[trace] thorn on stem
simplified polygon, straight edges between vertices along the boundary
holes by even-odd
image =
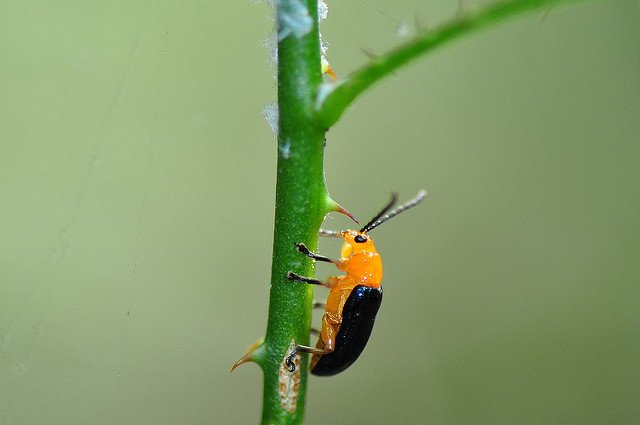
[[[234,371],[237,367],[245,363],[253,361],[254,362],[259,363],[259,361],[262,357],[264,349],[263,350],[264,338],[261,338],[249,346],[243,355],[239,360],[235,362],[231,368],[230,373]]]

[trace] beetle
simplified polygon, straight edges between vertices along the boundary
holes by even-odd
[[[316,347],[299,345],[288,355],[285,361],[290,372],[296,371],[293,361],[298,352],[312,353],[312,357],[310,369],[312,374],[320,376],[330,376],[340,373],[352,365],[364,350],[372,331],[376,316],[382,301],[382,288],[381,283],[383,274],[381,258],[368,232],[404,211],[420,203],[426,196],[426,191],[420,191],[416,197],[392,210],[397,202],[397,194],[393,194],[389,203],[365,225],[358,230],[349,230],[338,232],[321,230],[320,235],[338,237],[344,240],[339,261],[312,252],[302,243],[295,243],[296,248],[300,253],[318,261],[331,263],[347,274],[340,276],[331,276],[325,281],[302,276],[290,271],[285,275],[290,281],[324,286],[330,289],[325,305],[321,329]]]

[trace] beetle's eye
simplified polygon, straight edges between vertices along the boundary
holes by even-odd
[[[363,243],[367,241],[367,237],[362,235],[358,235],[354,237],[354,241],[357,243]]]

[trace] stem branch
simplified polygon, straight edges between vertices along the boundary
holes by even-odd
[[[328,129],[338,121],[344,112],[358,96],[379,80],[390,75],[397,69],[424,54],[450,41],[502,21],[516,14],[564,2],[577,0],[508,0],[493,4],[475,12],[467,12],[434,30],[422,31],[413,39],[391,51],[383,55],[373,59],[367,64],[336,83],[326,84],[321,87],[316,102],[316,108],[320,122]]]

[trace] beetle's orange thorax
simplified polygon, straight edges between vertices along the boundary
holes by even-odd
[[[365,285],[371,287],[379,287],[381,283],[383,274],[381,258],[376,249],[372,240],[369,236],[353,230],[349,230],[341,233],[344,243],[341,252],[341,259],[338,268],[346,273],[344,280],[349,280],[351,285]],[[356,242],[355,238],[359,235],[366,238],[366,242]]]

